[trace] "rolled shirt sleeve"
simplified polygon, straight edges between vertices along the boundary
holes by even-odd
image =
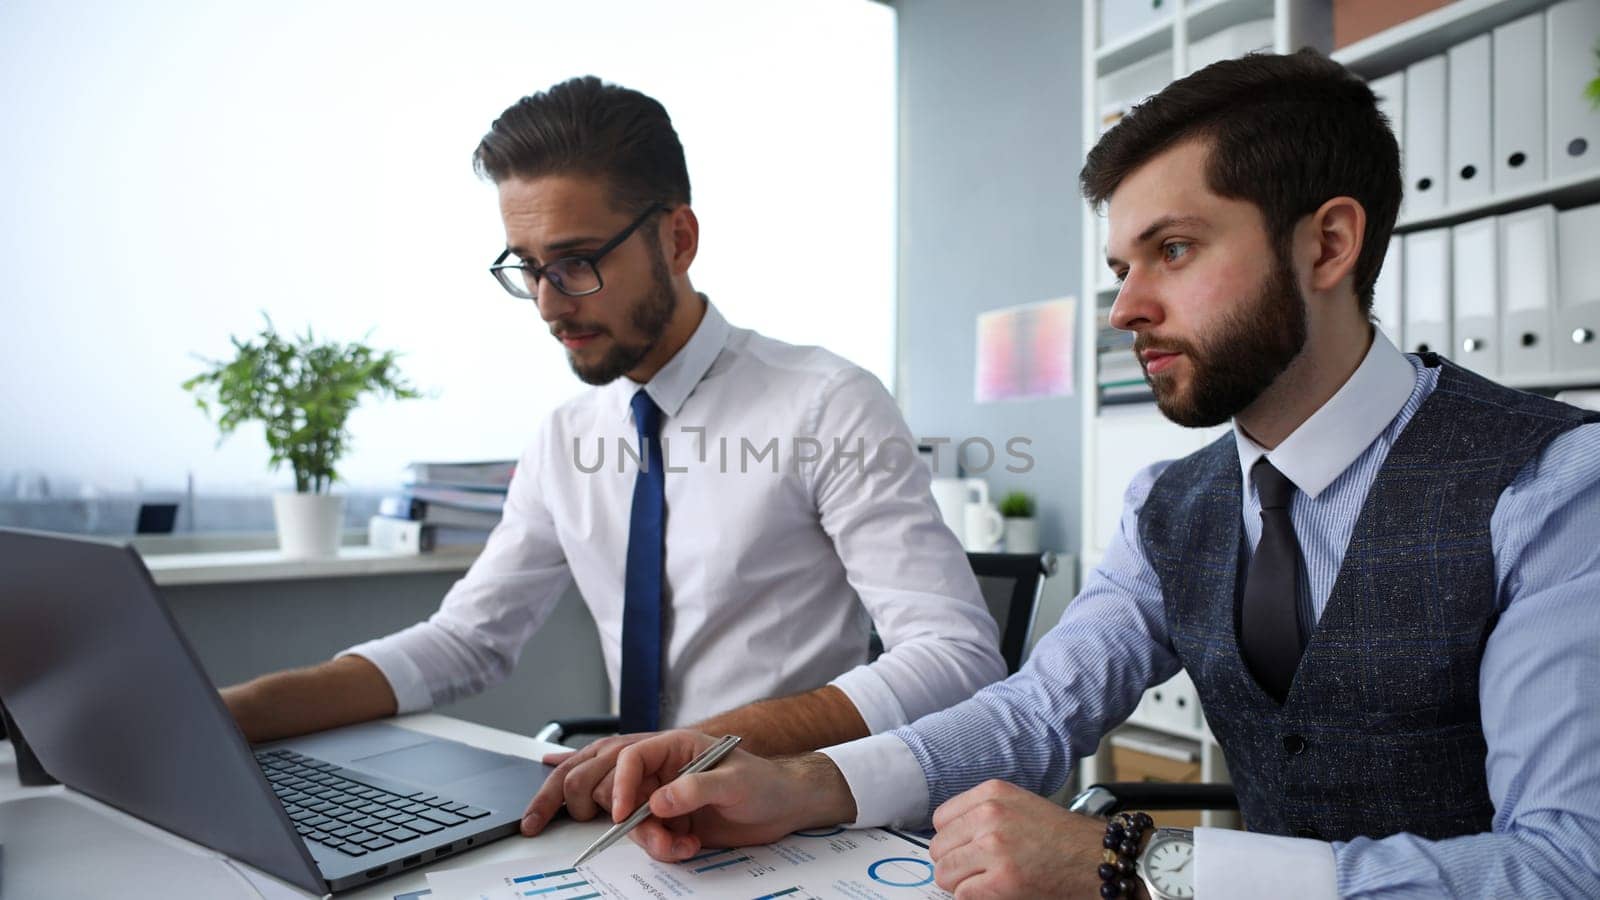
[[[492,530],[482,554],[448,592],[437,612],[424,621],[396,633],[351,647],[340,654],[362,655],[380,669],[394,691],[401,713],[413,712],[477,693],[505,679],[514,667],[522,649],[573,582],[550,515],[543,498],[539,463],[549,423],[522,456],[509,487],[502,521]]]
[[[847,579],[874,622],[886,650],[876,660],[842,673],[831,682],[848,696],[874,734],[898,726],[971,697],[974,692],[1004,676],[1005,667],[998,650],[998,634],[961,545],[943,521],[930,493],[931,474],[916,454],[916,444],[892,398],[874,376],[852,366],[824,384],[811,430],[824,448],[809,478],[822,526],[844,566]]]

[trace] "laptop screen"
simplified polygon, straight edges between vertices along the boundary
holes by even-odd
[[[326,885],[267,783],[251,751],[160,598],[146,568],[131,547],[72,537],[0,529],[0,697],[46,771],[63,784],[130,814],[320,894]]]

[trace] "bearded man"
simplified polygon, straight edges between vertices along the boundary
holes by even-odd
[[[934,825],[935,880],[958,897],[1357,898],[1600,896],[1600,653],[1600,540],[1600,415],[1493,383],[1430,353],[1403,355],[1370,322],[1372,293],[1402,198],[1397,143],[1366,82],[1308,49],[1220,62],[1171,84],[1100,137],[1080,175],[1086,199],[1109,210],[1108,265],[1122,283],[1109,320],[1136,335],[1135,348],[1162,412],[1187,427],[1233,422],[1232,432],[1191,456],[1146,467],[1128,486],[1121,529],[1076,599],[1019,672],[960,705],[886,734],[774,762],[735,753],[712,772],[671,778],[710,738],[679,730],[626,748],[616,766],[615,818],[648,801],[655,816],[631,833],[656,858],[685,859],[703,846],[752,843],[828,823]],[[1152,829],[1147,815],[1116,824],[1070,813],[1046,800],[1143,695],[1182,668],[1193,678],[1210,728],[1223,750],[1248,831]]]
[[[730,325],[688,279],[699,237],[682,147],[663,106],[646,95],[589,77],[573,79],[522,99],[502,113],[475,151],[475,168],[497,186],[507,241],[490,271],[510,295],[533,302],[580,379],[595,387],[550,414],[519,461],[501,521],[480,556],[428,620],[307,669],[271,674],[223,691],[225,701],[250,740],[269,740],[447,703],[502,680],[567,587],[575,582],[596,622],[624,733],[565,757],[531,802],[521,828],[537,834],[562,805],[582,820],[609,806],[612,765],[620,748],[657,728],[691,725],[701,732],[742,735],[745,747],[763,754],[793,753],[882,732],[958,702],[1004,674],[995,628],[965,555],[931,499],[930,475],[891,396],[870,373],[822,349],[794,346]],[[886,650],[868,662],[869,622]]]

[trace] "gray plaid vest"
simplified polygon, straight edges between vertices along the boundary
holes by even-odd
[[[1431,839],[1488,831],[1494,811],[1488,794],[1478,692],[1479,660],[1498,613],[1489,522],[1502,492],[1551,438],[1600,415],[1506,388],[1427,353],[1424,364],[1443,367],[1436,387],[1395,442],[1362,506],[1332,591],[1281,707],[1258,686],[1242,661],[1236,623],[1243,580],[1241,471],[1232,433],[1168,467],[1155,482],[1138,521],[1141,544],[1162,586],[1167,624],[1176,652],[1195,683],[1209,724],[1224,752],[1247,827],[1259,832],[1337,840],[1410,832]]]

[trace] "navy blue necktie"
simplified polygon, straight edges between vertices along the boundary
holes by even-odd
[[[662,671],[662,633],[664,526],[665,511],[663,458],[659,439],[662,413],[643,388],[633,396],[631,406],[640,444],[642,462],[634,487],[626,561],[620,696],[620,732],[625,733],[659,730],[659,702]]]
[[[1242,601],[1240,632],[1241,653],[1259,684],[1280,704],[1286,698],[1303,651],[1297,597],[1302,563],[1301,550],[1292,525],[1289,508],[1295,489],[1294,484],[1262,456],[1250,470],[1261,504],[1262,534],[1247,571]]]

